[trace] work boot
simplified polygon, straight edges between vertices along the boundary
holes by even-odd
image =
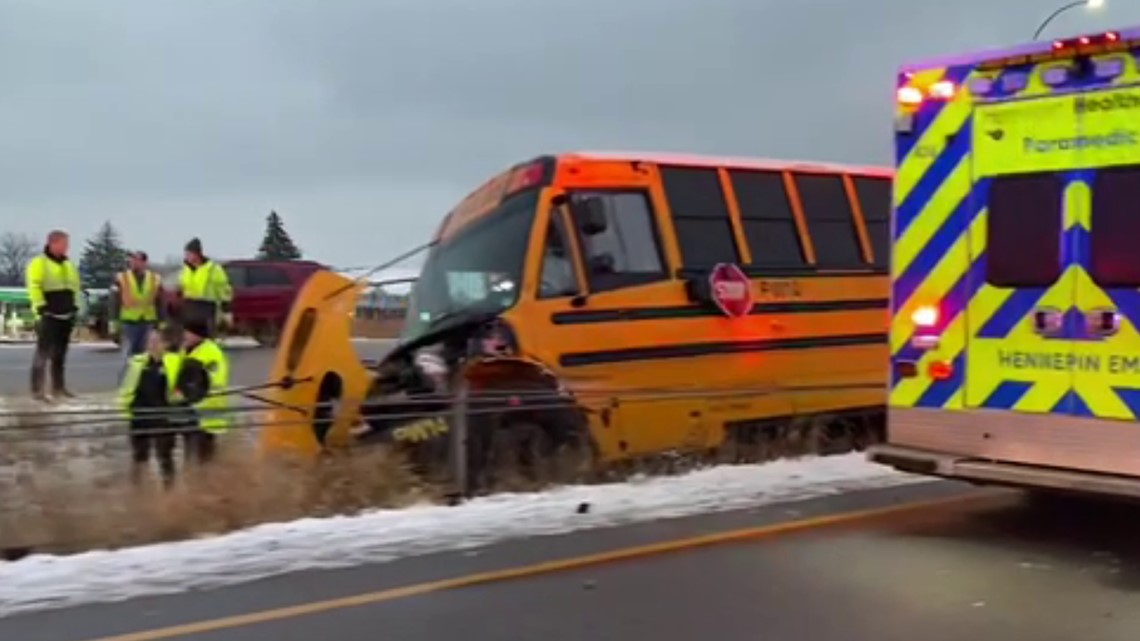
[[[58,398],[73,399],[77,396],[65,388],[61,388],[53,391],[53,396]]]

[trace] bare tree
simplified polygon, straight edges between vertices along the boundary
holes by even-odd
[[[37,243],[29,235],[12,232],[6,232],[0,235],[0,286],[23,286],[25,268],[27,264],[37,253]]]

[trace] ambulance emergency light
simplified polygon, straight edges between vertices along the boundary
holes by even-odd
[[[900,87],[897,92],[897,99],[900,104],[911,106],[918,106],[928,99],[944,101],[952,99],[956,93],[957,87],[954,82],[947,80],[941,80],[924,87],[920,87],[909,84]]]

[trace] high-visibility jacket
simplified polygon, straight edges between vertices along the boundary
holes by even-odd
[[[206,396],[192,406],[197,410],[201,410],[199,424],[203,430],[215,433],[226,432],[230,423],[230,418],[224,411],[228,406],[227,397],[221,394],[229,385],[229,366],[227,356],[215,341],[207,339],[190,349],[183,351],[184,366],[186,361],[193,359],[199,362],[207,373],[209,385]]]
[[[140,379],[150,359],[150,355],[145,353],[130,357],[128,366],[121,384],[118,396],[119,407],[130,417]],[[162,369],[166,378],[167,386],[168,401],[172,400],[176,392],[176,384],[182,360],[181,354],[168,352],[162,356]]]
[[[56,317],[73,318],[77,310],[81,289],[79,274],[73,263],[66,258],[58,259],[49,255],[45,252],[33,258],[26,267],[26,285],[33,313],[38,318],[42,311]]]
[[[232,287],[224,268],[211,260],[207,260],[195,268],[185,263],[179,275],[179,286],[185,299],[205,301],[218,304],[229,303],[232,299]]]
[[[149,270],[144,271],[141,284],[133,271],[127,270],[119,274],[117,279],[121,298],[119,314],[120,320],[124,322],[153,322],[158,320],[157,297],[160,285],[160,280],[157,274]]]

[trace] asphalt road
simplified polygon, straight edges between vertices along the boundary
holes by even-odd
[[[68,360],[68,384],[72,391],[80,395],[111,391],[116,387],[122,357],[112,344],[76,344],[70,348]],[[0,344],[0,397],[28,395],[29,368],[32,356],[32,346],[25,344]],[[274,350],[256,347],[251,344],[239,342],[228,348],[231,361],[231,377],[233,385],[250,385],[266,381],[274,356]],[[357,342],[358,352],[368,358],[377,358],[383,354],[391,341],[371,340]]]
[[[1135,639],[1140,620],[1140,526],[1133,507],[1089,502],[1025,503],[1019,493],[990,490],[980,491],[946,483],[932,483],[728,513],[519,541],[470,552],[426,556],[347,570],[298,573],[229,588],[0,618],[0,638],[24,641],[226,641],[335,639],[343,641],[462,639],[466,641],[613,640],[691,641],[698,638],[836,641],[1027,641]],[[703,535],[702,546],[685,539]]]

